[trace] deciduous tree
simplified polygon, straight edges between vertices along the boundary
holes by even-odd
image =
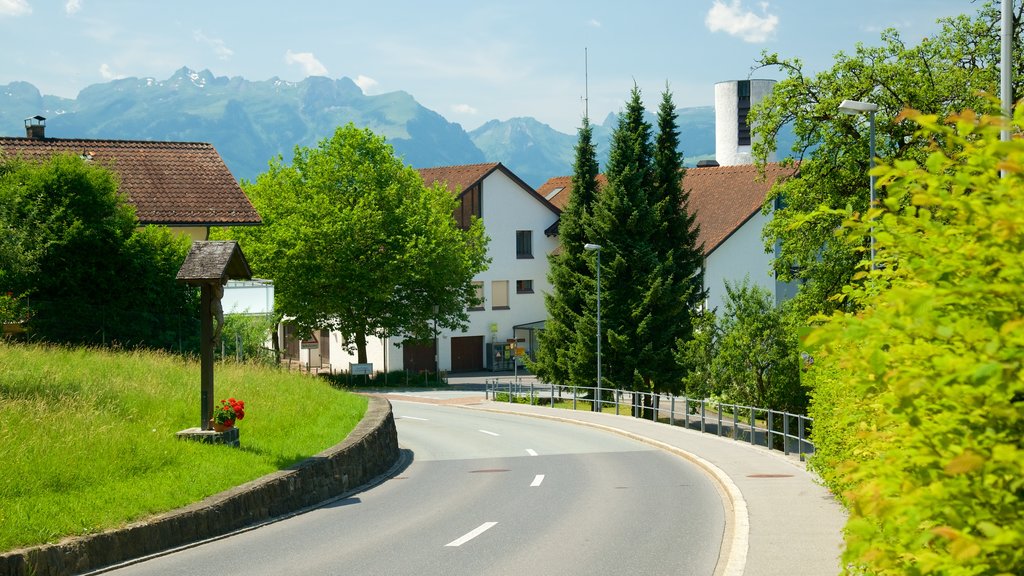
[[[841,114],[837,109],[844,99],[868,101],[880,106],[876,116],[877,158],[921,160],[928,152],[910,138],[915,128],[899,114],[906,108],[944,115],[965,109],[986,110],[993,106],[990,95],[998,95],[999,9],[989,2],[974,15],[942,19],[939,34],[909,46],[895,29],[883,31],[880,46],[857,45],[852,53],[838,52],[833,67],[814,76],[807,74],[801,60],[764,53],[757,65],[782,69],[787,77],[776,84],[770,96],[751,112],[751,123],[755,130],[755,155],[762,163],[774,147],[774,136],[788,123],[797,137],[792,152],[800,162],[798,174],[775,187],[766,200],[766,208],[782,201],[765,230],[765,246],[772,250],[778,244],[780,252],[773,266],[777,279],[803,282],[796,304],[802,316],[837,308],[838,302],[832,299],[850,279],[857,264],[865,255],[866,238],[858,245],[833,242],[833,233],[843,220],[833,213],[817,211],[819,206],[866,211],[869,199],[869,139],[867,118]],[[1024,78],[1024,54],[1018,41],[1013,54],[1015,74],[1014,94],[1019,96]],[[1021,39],[1021,16],[1024,6],[1017,6],[1013,37]]]
[[[481,220],[474,220],[467,230],[460,229],[453,216],[457,200],[441,185],[426,187],[417,172],[398,159],[384,139],[349,123],[313,148],[297,147],[291,164],[286,166],[281,158],[271,161],[270,169],[244,188],[265,223],[259,227],[234,229],[232,234],[243,243],[255,274],[275,280],[275,308],[307,332],[325,327],[338,332],[357,352],[359,362],[366,362],[366,340],[372,336],[401,335],[420,341],[431,337],[435,318],[438,326],[457,330],[468,323],[467,309],[476,297],[471,278],[486,267],[486,238]]]

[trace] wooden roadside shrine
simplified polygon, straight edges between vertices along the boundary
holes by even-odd
[[[224,287],[229,279],[251,279],[251,269],[236,241],[194,241],[186,258],[176,276],[178,282],[200,287],[201,293],[200,327],[201,395],[201,413],[200,430],[208,431],[214,410],[214,350],[224,323],[223,310],[221,304]]]

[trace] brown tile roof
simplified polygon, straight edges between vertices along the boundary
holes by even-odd
[[[60,153],[91,156],[92,161],[112,169],[120,178],[120,189],[135,207],[140,223],[184,226],[251,225],[259,224],[261,219],[213,146],[205,143],[73,139],[0,137],[0,151],[9,156],[20,156],[28,160],[36,160]]]
[[[427,168],[421,168],[417,170],[426,185],[431,186],[436,183],[445,184],[451,192],[457,196],[470,187],[482,181],[494,171],[501,171],[528,193],[557,215],[561,211],[556,207],[548,202],[535,190],[502,164],[498,163],[488,163]]]
[[[755,165],[745,165],[691,168],[687,169],[682,185],[689,193],[689,207],[700,227],[699,242],[703,242],[705,255],[709,255],[762,208],[767,194],[777,180],[790,176],[796,172],[796,167],[785,167],[776,163],[766,164],[763,178]]]
[[[425,168],[417,169],[427,187],[439,183],[446,184],[450,191],[458,195],[468,188],[482,180],[498,167],[501,163],[483,163],[478,164]]]
[[[553,205],[561,211],[564,211],[570,197],[572,188],[572,176],[560,176],[551,178],[538,188],[537,192]],[[606,178],[604,174],[597,175],[598,187],[603,187],[607,182]]]
[[[796,169],[774,163],[765,165],[765,175],[762,179],[755,165],[691,168],[687,169],[682,185],[689,193],[689,209],[695,216],[700,229],[698,244],[703,244],[705,257],[710,254],[761,209],[767,193],[778,179],[792,175]],[[562,210],[568,202],[572,191],[571,176],[553,177],[538,188],[538,192],[546,196],[559,188],[564,188],[548,200]],[[603,188],[607,181],[603,173],[598,178],[599,187]]]

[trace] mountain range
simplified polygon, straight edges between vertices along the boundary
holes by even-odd
[[[0,86],[0,135],[24,136],[24,119],[36,115],[45,116],[47,137],[210,142],[238,180],[251,180],[266,169],[269,160],[279,154],[290,163],[295,146],[314,146],[338,127],[350,122],[384,136],[406,163],[417,168],[499,161],[535,188],[551,177],[571,174],[577,135],[562,133],[532,118],[514,118],[505,121],[491,120],[471,132],[418,103],[412,95],[402,91],[367,96],[350,78],[309,77],[298,83],[273,78],[254,82],[240,77],[214,76],[209,70],[197,71],[183,67],[166,80],[150,78],[125,78],[88,86],[72,99],[43,94],[31,83],[20,81]],[[709,107],[679,108],[680,144],[687,166],[714,155],[714,108]],[[611,113],[602,123],[593,125],[599,163],[604,167],[617,117]]]

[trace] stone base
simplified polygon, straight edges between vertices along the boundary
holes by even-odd
[[[239,433],[239,429],[236,427],[229,428],[223,432],[217,432],[213,430],[203,430],[199,427],[195,427],[180,431],[176,435],[178,439],[192,440],[210,444],[221,444],[237,448],[240,446]]]

